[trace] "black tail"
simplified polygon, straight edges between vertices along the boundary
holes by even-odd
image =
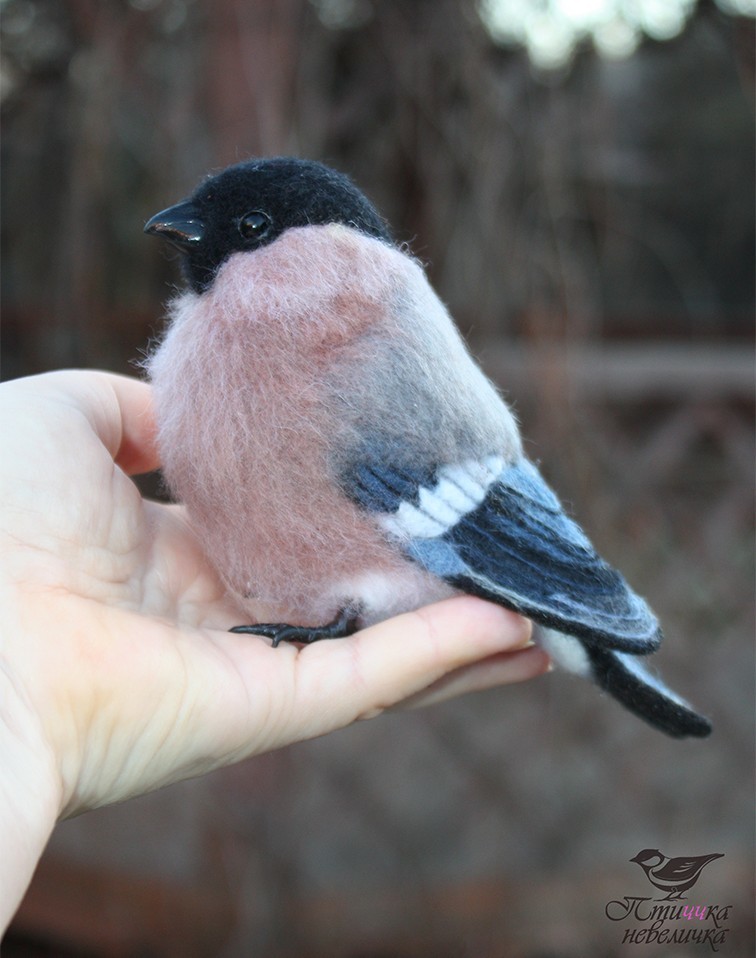
[[[637,657],[604,649],[585,648],[591,663],[593,675],[597,684],[647,723],[673,737],[707,737],[713,729],[709,720],[697,713],[682,699],[669,689],[642,666]]]

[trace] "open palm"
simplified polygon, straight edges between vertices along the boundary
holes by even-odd
[[[241,618],[203,555],[182,507],[145,501],[129,476],[158,466],[150,388],[142,382],[105,373],[71,371],[18,380],[0,386],[3,447],[0,483],[0,552],[5,624],[0,641],[0,682],[11,754],[22,768],[30,753],[52,790],[55,815],[64,815],[125,798],[300,739],[319,735],[407,700],[422,702],[493,684],[517,681],[537,675],[548,666],[544,653],[528,644],[529,624],[509,612],[468,597],[455,598],[375,626],[346,640],[272,649],[267,640],[227,632]]]

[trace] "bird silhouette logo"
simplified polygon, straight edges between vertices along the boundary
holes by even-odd
[[[667,893],[663,898],[656,900],[678,900],[687,897],[682,893],[693,887],[700,877],[704,867],[717,858],[724,857],[722,853],[715,853],[701,856],[668,858],[656,849],[643,849],[630,861],[638,864],[643,870],[650,883],[660,890]]]

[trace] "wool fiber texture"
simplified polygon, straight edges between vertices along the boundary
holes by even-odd
[[[543,642],[562,667],[591,679],[642,718],[673,736],[708,735],[711,725],[638,662],[662,640],[659,624],[649,607],[596,552],[523,452],[517,426],[508,408],[475,363],[418,262],[393,244],[377,213],[347,179],[309,162],[284,158],[235,166],[200,186],[191,199],[154,216],[145,229],[165,233],[183,248],[190,289],[172,301],[166,335],[147,363],[155,393],[159,444],[165,477],[175,497],[185,503],[202,545],[251,625],[265,622],[263,633],[278,641],[279,623],[318,628],[338,619],[360,627],[462,590],[528,615],[543,628]]]
[[[147,365],[155,390],[163,471],[174,496],[185,503],[208,555],[230,589],[252,611],[297,624],[321,624],[362,590],[366,623],[452,593],[452,589],[402,557],[375,517],[358,508],[339,488],[340,476],[360,457],[440,463],[459,462],[494,451],[510,462],[522,453],[512,415],[469,356],[445,308],[432,291],[419,264],[389,244],[338,224],[292,228],[253,255],[235,253],[220,268],[211,287],[202,295],[186,291],[171,303],[169,329]]]

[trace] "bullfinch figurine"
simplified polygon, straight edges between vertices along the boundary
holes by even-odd
[[[168,330],[147,363],[154,389],[164,475],[174,496],[184,502],[208,556],[241,608],[268,621],[234,629],[269,637],[274,644],[343,637],[364,626],[458,592],[473,594],[518,612],[541,626],[540,641],[557,665],[591,679],[643,719],[672,736],[706,736],[711,724],[643,667],[639,659],[658,648],[662,633],[649,607],[598,554],[526,457],[513,414],[470,356],[445,307],[433,291],[420,264],[393,237],[372,205],[347,177],[313,160],[282,157],[244,161],[202,181],[190,198],[155,215],[144,228],[180,249],[187,288],[171,302]]]

